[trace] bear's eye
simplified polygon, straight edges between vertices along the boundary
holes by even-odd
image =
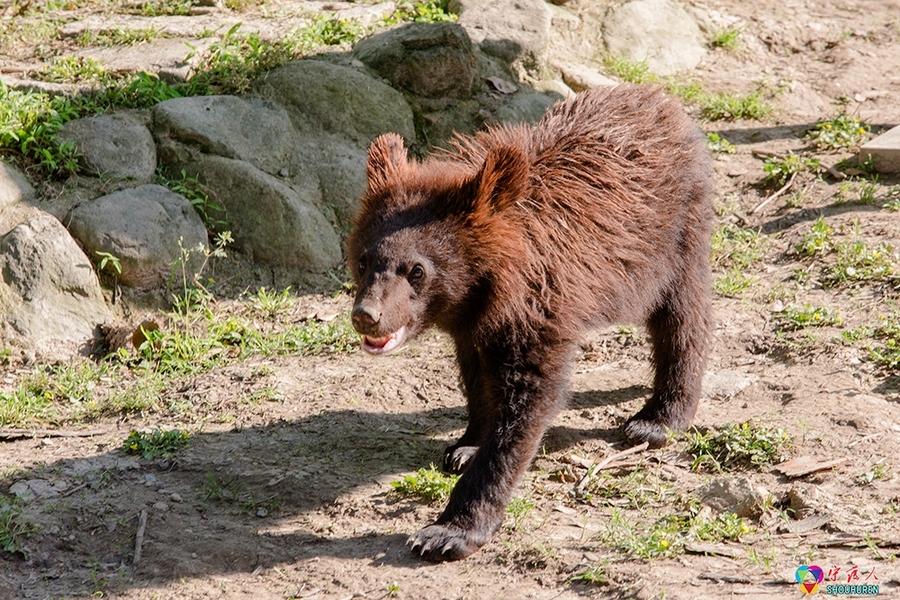
[[[407,279],[412,283],[418,282],[424,278],[425,274],[424,268],[421,265],[417,264],[410,269]]]
[[[364,274],[366,270],[367,266],[367,261],[365,256],[363,256],[359,258],[359,260],[357,266],[358,271],[360,274]]]

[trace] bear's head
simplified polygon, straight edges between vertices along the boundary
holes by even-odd
[[[462,161],[431,161],[421,164],[409,160],[401,136],[387,133],[372,143],[367,157],[367,188],[348,243],[348,265],[358,290],[352,312],[353,326],[362,336],[362,347],[372,354],[382,354],[395,350],[431,325],[453,332],[469,325],[490,292],[490,254],[503,242],[491,243],[491,237],[503,231],[496,223],[503,208],[520,197],[528,180],[524,152],[508,147],[487,151],[479,170]]]

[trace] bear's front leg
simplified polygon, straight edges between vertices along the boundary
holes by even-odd
[[[465,471],[478,449],[490,434],[497,414],[497,400],[492,396],[486,396],[484,375],[486,368],[483,357],[470,340],[456,340],[456,352],[463,390],[467,400],[468,423],[465,433],[457,442],[446,449],[443,458],[443,471],[454,474],[461,474]]]
[[[572,351],[570,346],[551,347],[529,344],[524,352],[485,351],[483,356],[493,358],[485,361],[484,382],[486,396],[496,398],[497,411],[489,433],[472,457],[452,493],[447,506],[436,522],[412,535],[408,541],[414,552],[431,561],[458,560],[471,554],[487,542],[502,523],[507,505],[514,487],[534,456],[544,433],[563,402],[568,385],[569,364]]]

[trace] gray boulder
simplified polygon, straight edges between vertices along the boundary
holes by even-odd
[[[157,104],[153,110],[153,131],[157,138],[162,140],[173,139],[194,145],[206,153],[243,160],[268,173],[276,173],[285,166],[286,158],[292,149],[293,127],[285,110],[256,99],[243,99],[233,96],[200,96],[174,99]]]
[[[57,135],[57,143],[72,143],[81,155],[79,160],[82,166],[87,172],[102,176],[118,179],[129,179],[141,182],[149,182],[154,180],[156,167],[156,150],[153,138],[141,119],[127,113],[104,114],[78,119],[67,123]]]
[[[224,207],[236,245],[258,262],[322,272],[337,266],[341,259],[340,240],[329,222],[315,206],[318,195],[318,189],[306,189],[300,192],[245,162],[216,156],[201,156],[197,162],[186,166],[188,174],[198,177],[208,190],[211,198]]]
[[[311,135],[297,135],[291,163],[285,175],[291,186],[297,190],[318,189],[314,202],[318,206],[324,205],[335,211],[338,222],[342,224],[348,223],[350,215],[355,212],[359,198],[365,190],[366,182],[365,172],[366,148],[362,147],[343,136],[323,132]]]
[[[203,260],[202,251],[197,250],[198,246],[208,247],[207,232],[201,219],[188,200],[162,186],[150,184],[120,191],[92,200],[74,208],[70,215],[69,229],[95,261],[99,260],[97,252],[109,253],[119,259],[122,271],[117,277],[122,284],[142,290],[159,289],[166,285],[176,263],[182,259],[182,249],[191,251],[186,266],[190,278],[196,273]]]
[[[458,24],[465,28],[472,40],[479,44],[482,51],[513,65],[524,74],[538,74],[546,62],[551,32],[551,10],[544,0],[450,0],[449,7],[451,11],[459,13]]]
[[[645,61],[652,72],[661,75],[667,75],[696,67],[706,52],[705,42],[697,22],[682,8],[670,0],[633,0],[615,8],[607,15],[603,27],[603,41],[608,51],[615,56],[620,56],[636,62]]]
[[[254,88],[260,95],[286,108],[296,129],[303,134],[318,131],[341,134],[363,147],[385,132],[397,132],[410,143],[416,140],[412,110],[400,92],[356,69],[319,60],[299,60],[274,69],[255,83]]]
[[[3,161],[0,161],[0,210],[13,205],[19,202],[32,202],[35,198],[35,190],[23,173],[11,165]]]
[[[0,270],[2,277],[0,284],[0,310],[3,320],[3,337],[8,340],[21,336],[38,352],[48,357],[62,356],[77,351],[90,350],[95,328],[111,317],[91,262],[58,220],[49,214],[37,214],[15,227],[0,240]]]
[[[477,72],[477,60],[471,40],[463,28],[453,23],[411,23],[373,35],[358,42],[353,51],[357,58],[393,84],[418,96],[430,98],[465,98],[471,95]]]
[[[548,109],[558,101],[563,99],[562,95],[555,93],[530,93],[522,91],[511,96],[510,100],[495,111],[494,116],[500,122],[513,124],[526,123],[534,123],[540,120]]]

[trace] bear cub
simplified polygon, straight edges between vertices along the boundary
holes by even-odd
[[[422,162],[410,161],[400,136],[385,133],[370,146],[367,159],[367,188],[348,243],[348,262],[358,288],[351,319],[366,352],[388,354],[433,325],[453,339],[468,409],[468,426],[463,436],[444,453],[444,470],[462,474],[438,521],[410,536],[412,550],[431,561],[458,560],[485,544],[500,525],[514,486],[533,458],[547,427],[566,401],[572,367],[584,331],[617,323],[645,323],[651,341],[655,373],[652,397],[624,425],[624,435],[635,443],[663,446],[667,431],[688,427],[697,409],[711,329],[709,246],[712,222],[712,174],[704,139],[677,102],[653,87],[619,85],[585,92],[553,106],[536,126],[504,126],[454,140],[451,149]]]

